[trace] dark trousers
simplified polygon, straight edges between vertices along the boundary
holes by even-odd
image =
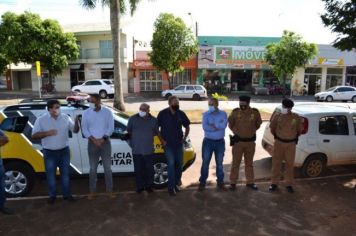
[[[183,145],[179,145],[176,147],[172,147],[167,145],[164,147],[165,153],[165,155],[167,159],[168,169],[168,189],[174,189],[179,183],[181,181],[183,164]]]
[[[5,192],[5,172],[2,160],[0,157],[0,209],[2,209],[4,207],[6,199]]]
[[[136,180],[136,186],[137,190],[148,189],[146,188],[151,188],[153,184],[154,172],[153,163],[152,161],[153,155],[145,155],[133,154],[134,161],[134,165]]]
[[[70,187],[70,151],[68,147],[60,150],[51,150],[45,149],[43,150],[45,166],[47,180],[49,195],[49,197],[55,198],[57,194],[56,191],[56,171],[58,166],[60,171],[62,188],[63,197],[66,198],[71,196]]]

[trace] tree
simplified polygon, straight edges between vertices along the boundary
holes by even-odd
[[[295,71],[298,67],[304,67],[310,59],[311,60],[317,53],[317,48],[315,44],[308,44],[302,40],[301,36],[289,31],[284,31],[282,37],[280,41],[276,43],[268,44],[266,47],[266,52],[265,57],[267,62],[271,65],[273,73],[277,76],[282,83],[282,86],[285,87],[286,78],[292,76]]]
[[[123,94],[122,85],[122,79],[121,70],[120,63],[121,65],[120,50],[120,21],[121,15],[127,11],[126,7],[127,3],[125,0],[80,0],[81,4],[84,8],[91,9],[95,9],[99,3],[103,6],[108,6],[110,9],[110,19],[112,39],[113,56],[114,66],[114,87],[115,93],[114,98],[114,102],[113,106],[118,109],[124,111],[125,109]],[[128,2],[130,8],[131,16],[134,13],[140,0],[129,0]]]
[[[334,42],[334,46],[342,51],[347,50],[349,51],[356,48],[356,0],[338,1],[340,0],[322,0],[325,4],[326,13],[321,16],[322,21],[325,26],[330,28],[334,32],[338,34],[338,36]]]
[[[169,77],[169,73],[173,73],[173,74],[182,70],[181,63],[189,60],[192,56],[198,52],[198,44],[196,39],[191,29],[187,27],[182,19],[171,14],[163,13],[156,19],[154,25],[154,29],[153,38],[151,42],[152,52],[149,54],[151,63],[159,70],[164,71],[169,79],[169,86],[171,89],[171,82]]]
[[[76,39],[72,33],[64,33],[58,22],[50,19],[42,20],[39,15],[27,12],[19,15],[9,12],[3,14],[1,18],[0,29],[0,72],[3,72],[8,64],[22,62],[32,64],[39,60],[45,68],[49,71],[50,82],[54,77],[62,72],[68,65],[69,61],[77,59],[79,56],[79,48],[76,42]]]

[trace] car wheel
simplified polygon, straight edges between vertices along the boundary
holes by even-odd
[[[354,103],[356,103],[356,96],[352,97],[351,101]]]
[[[315,154],[308,157],[305,161],[302,167],[302,175],[305,177],[317,177],[322,175],[326,168],[326,160],[325,156],[319,154]]]
[[[333,97],[331,96],[327,96],[326,99],[327,102],[332,102],[333,101]]]
[[[168,166],[166,157],[162,156],[155,156],[153,161],[154,173],[153,186],[156,188],[160,189],[166,187],[168,183]]]
[[[194,94],[192,98],[194,99],[192,100],[200,100],[201,98],[199,94]]]
[[[173,95],[169,93],[165,95],[166,100],[167,99]]]
[[[26,164],[22,162],[11,162],[4,165],[5,169],[5,188],[6,196],[10,198],[24,196],[30,192],[31,192],[35,182],[35,176],[34,172],[32,168]]]
[[[107,98],[107,92],[105,90],[101,90],[99,93],[99,96],[103,99]]]

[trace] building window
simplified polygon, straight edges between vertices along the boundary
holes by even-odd
[[[330,88],[335,86],[342,85],[342,76],[343,70],[339,68],[328,68],[327,70],[326,85],[326,89]]]
[[[108,70],[102,69],[101,72],[101,78],[104,79],[114,79],[114,71],[110,69]]]
[[[85,74],[84,70],[70,70],[70,77],[71,83],[71,87],[75,86],[79,84],[82,84],[85,80]]]
[[[161,91],[162,89],[162,77],[160,72],[155,70],[142,70],[144,71],[140,71],[140,90],[143,91]]]
[[[321,91],[321,87],[322,69],[320,68],[306,68],[305,71],[304,80],[304,84],[302,84],[300,88],[302,93],[300,94],[304,94],[306,93],[309,95],[313,95]]]
[[[347,70],[346,81],[346,85],[347,85],[351,86],[356,87],[356,66],[352,67],[348,67]]]
[[[113,58],[112,41],[110,40],[101,40],[99,41],[100,53],[100,57],[103,58]]]
[[[191,69],[187,69],[181,72],[175,73],[173,77],[171,79],[171,84],[173,88],[179,85],[184,84],[191,84],[191,80],[192,74]]]

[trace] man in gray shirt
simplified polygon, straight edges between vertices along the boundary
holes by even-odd
[[[90,170],[89,177],[89,182],[90,194],[88,198],[90,200],[94,198],[96,193],[97,172],[97,168],[99,163],[99,158],[101,158],[103,164],[105,176],[106,191],[108,196],[112,198],[116,196],[113,193],[113,185],[111,165],[111,144],[110,137],[114,130],[114,118],[111,110],[104,106],[102,106],[100,96],[97,94],[90,94],[90,108],[85,111],[82,116],[82,132],[84,136],[88,139],[88,150]]]
[[[152,161],[154,150],[154,136],[158,134],[158,124],[157,119],[150,114],[150,108],[148,104],[141,104],[139,112],[135,115],[131,116],[128,122],[127,130],[130,136],[130,147],[131,145],[134,161],[134,165],[136,180],[137,193],[141,193],[144,189],[149,193],[153,191],[152,189],[154,173],[153,165]]]
[[[43,153],[49,194],[48,204],[54,204],[56,197],[56,171],[58,166],[61,175],[62,189],[64,199],[72,202],[75,201],[70,192],[70,155],[68,131],[73,131],[74,127],[74,123],[68,115],[61,113],[60,108],[60,102],[57,100],[49,100],[47,103],[48,112],[39,117],[35,122],[32,132],[32,139],[41,139]]]

